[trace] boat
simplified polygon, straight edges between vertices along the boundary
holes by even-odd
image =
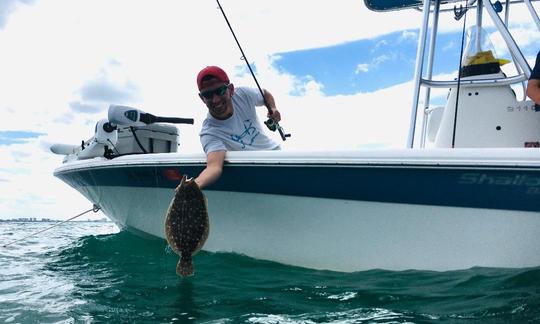
[[[454,1],[366,0],[366,6],[372,10],[420,9],[423,13],[415,68],[413,102],[407,146],[399,149],[384,149],[325,151],[271,151],[227,152],[223,175],[218,182],[205,189],[210,217],[210,235],[203,249],[212,252],[232,252],[295,266],[349,272],[373,269],[402,270],[410,269],[444,271],[480,267],[522,268],[540,266],[540,134],[540,114],[531,100],[517,97],[512,87],[527,82],[531,69],[499,13],[499,8],[486,1],[470,0],[465,8],[458,9]],[[122,229],[148,237],[163,239],[165,213],[182,175],[196,176],[206,166],[203,153],[184,153],[178,149],[178,132],[173,119],[155,116],[133,107],[111,105],[108,117],[97,123],[95,135],[81,145],[55,145],[50,149],[65,156],[63,164],[54,171],[54,175],[75,189],[97,206]],[[457,80],[437,81],[432,76],[439,14],[450,11],[459,16],[469,10],[476,12],[476,25],[464,50]],[[487,13],[504,39],[512,56],[510,63],[496,57],[493,50],[485,45],[486,34],[482,28],[483,12]],[[430,92],[435,88],[449,89],[446,104],[439,106],[430,103]],[[525,4],[540,30],[540,21],[529,0],[511,2],[512,6]],[[502,64],[515,64],[516,75],[508,76],[500,70]]]

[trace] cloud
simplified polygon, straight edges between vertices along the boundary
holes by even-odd
[[[23,161],[32,156],[30,152],[19,150],[15,150],[11,152],[12,156],[13,157],[15,162],[19,162]]]
[[[3,29],[6,25],[10,14],[14,12],[20,4],[30,5],[30,4],[34,3],[34,0],[4,0],[0,1],[0,29]]]
[[[421,13],[413,10],[397,12],[373,12],[366,8],[363,1],[349,0],[341,0],[337,2],[300,0],[295,1],[281,0],[269,1],[267,6],[259,1],[246,1],[235,5],[224,3],[224,8],[242,44],[258,44],[250,47],[250,51],[266,53],[271,52],[285,52],[308,48],[323,47],[347,42],[355,39],[370,38],[405,29],[417,28],[421,18]],[[226,27],[225,23],[216,16],[218,28]],[[307,8],[309,8],[309,14],[305,14]],[[279,24],[275,24],[278,16]],[[331,23],[339,20],[339,24]],[[228,39],[233,40],[229,34]],[[262,37],[265,41],[261,42]]]
[[[90,205],[81,195],[54,177],[53,169],[61,164],[61,157],[41,149],[42,140],[36,139],[27,142],[8,146],[0,146],[0,156],[2,156],[2,168],[0,168],[0,218],[35,217],[42,217],[60,219],[69,217],[86,208]]]
[[[398,40],[399,42],[408,41],[412,41],[416,42],[418,38],[418,34],[416,31],[406,30],[402,32]]]
[[[83,100],[87,101],[110,102],[122,102],[134,100],[137,96],[138,89],[136,85],[129,81],[122,84],[116,84],[105,78],[101,78],[96,80],[91,80],[82,86],[80,93]],[[75,107],[73,105],[71,109],[88,109],[88,105],[80,105]]]
[[[394,55],[392,55],[384,54],[374,58],[372,61],[374,65],[379,65],[383,63],[392,59]]]
[[[83,102],[102,102],[106,103],[117,102],[131,102],[140,98],[140,89],[131,78],[131,74],[121,62],[115,58],[111,58],[101,67],[95,77],[84,82],[78,92]],[[84,103],[74,104],[71,108],[80,111],[96,110],[96,108]]]
[[[369,64],[365,63],[360,63],[359,65],[358,63],[356,70],[355,69],[355,74],[364,73],[369,72]]]
[[[394,54],[383,54],[373,58],[370,63],[359,63],[356,67],[355,74],[365,73],[369,72],[374,69],[375,69],[382,64],[388,61],[396,59],[396,55]]]
[[[85,81],[81,87],[75,92],[79,98],[70,102],[69,107],[72,112],[78,114],[94,114],[104,112],[111,103],[116,103],[127,104],[140,101],[141,97],[141,89],[135,82],[130,79],[130,75],[118,59],[110,59],[104,66],[100,68],[96,76],[91,79]],[[59,121],[72,119],[72,115],[66,114],[56,119]]]
[[[323,92],[324,85],[314,80],[310,80],[303,86],[304,90],[304,95],[322,96]]]
[[[53,119],[54,124],[55,123],[64,124],[68,124],[74,121],[74,114],[71,112],[66,112],[61,115]],[[80,104],[78,101],[77,104]],[[71,102],[70,105],[71,107]],[[74,110],[76,110],[75,108]]]
[[[92,104],[86,104],[79,101],[77,101],[69,103],[70,108],[74,111],[78,113],[97,113],[105,110],[105,106],[101,106]],[[73,119],[73,116],[63,115],[63,117],[59,119],[56,120],[60,121],[68,121]]]
[[[387,40],[383,39],[383,40],[378,41],[373,47],[371,51],[373,52],[381,48],[382,47],[384,47],[388,45],[389,44]]]
[[[364,147],[404,147],[407,136],[407,123],[411,98],[411,89],[412,81],[379,91],[368,93],[358,93],[353,95],[323,96],[315,94],[310,94],[300,97],[280,97],[283,127],[292,134],[291,139],[281,144],[284,150],[325,150],[356,149]],[[390,96],[404,98],[400,105],[393,104],[386,99]]]
[[[450,40],[442,47],[442,51],[444,52],[449,51],[455,51],[457,48],[457,44],[454,40]]]
[[[520,47],[521,47],[522,51],[532,48],[532,50],[528,52],[536,54],[539,48],[537,46],[540,42],[540,36],[537,29],[535,24],[531,22],[532,23],[527,23],[515,24],[511,25],[510,30],[512,32],[513,38]],[[500,33],[496,31],[489,33],[489,39],[493,44],[496,54],[500,57],[511,58],[506,43]]]
[[[38,137],[45,134],[41,133],[28,131],[0,131],[0,145],[10,145],[24,143],[30,140]]]

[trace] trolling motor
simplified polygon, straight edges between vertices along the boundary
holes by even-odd
[[[159,122],[178,124],[194,124],[194,119],[190,118],[164,117],[156,116],[133,107],[118,105],[110,105],[108,112],[108,119],[113,127],[117,125],[128,126],[130,129],[134,139],[140,149],[144,153],[149,153],[148,151],[142,143],[137,135],[137,126],[144,126]]]
[[[118,131],[116,125],[110,123],[108,119],[101,119],[95,124],[94,135],[89,141],[82,141],[81,145],[61,144],[55,144],[51,145],[50,149],[53,153],[66,156],[71,155],[76,155],[77,159],[87,159],[100,156],[107,156],[113,153],[109,147],[114,147],[118,141]]]
[[[110,105],[108,112],[108,119],[102,119],[95,124],[94,135],[87,141],[82,141],[81,145],[53,144],[49,149],[54,153],[66,156],[64,162],[68,160],[77,160],[88,159],[98,157],[105,157],[109,159],[123,155],[130,154],[149,153],[153,153],[176,152],[177,140],[176,127],[164,125],[157,125],[150,127],[150,124],[161,122],[179,124],[193,124],[194,120],[190,118],[162,117],[153,115],[132,107],[117,105]],[[161,134],[157,137],[151,135],[152,133]],[[137,135],[138,130],[142,133]],[[129,127],[129,131],[124,130]]]
[[[163,122],[177,124],[194,124],[194,119],[190,118],[164,117],[156,116],[149,113],[144,112],[138,109],[132,107],[119,105],[110,105],[108,112],[108,119],[112,125],[139,126],[143,126],[154,123],[159,122]]]
[[[87,159],[102,156],[109,157],[112,153],[111,147],[113,147],[117,144],[118,138],[118,131],[116,126],[112,124],[106,119],[102,119],[96,123],[95,129],[95,133],[92,139],[85,145],[84,140],[81,146],[81,150],[77,154],[77,159]]]

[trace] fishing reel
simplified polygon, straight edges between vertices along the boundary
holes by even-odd
[[[279,123],[271,118],[270,118],[263,123],[268,127],[269,130],[274,131],[278,130],[283,141],[285,141],[287,137],[291,137],[291,134],[287,134],[279,124]]]

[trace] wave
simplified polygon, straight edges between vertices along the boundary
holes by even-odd
[[[69,278],[77,288],[71,293],[86,302],[68,311],[74,318],[89,317],[97,320],[110,321],[109,316],[127,321],[171,321],[175,319],[201,321],[265,323],[296,322],[306,323],[329,322],[413,322],[490,320],[527,321],[540,320],[540,268],[520,269],[475,268],[464,270],[443,272],[410,270],[406,271],[375,270],[347,273],[307,269],[256,259],[233,253],[211,253],[202,251],[194,257],[196,275],[185,280],[174,274],[178,256],[167,248],[165,240],[141,238],[126,231],[114,234],[81,237],[72,244],[50,253],[46,270]]]

